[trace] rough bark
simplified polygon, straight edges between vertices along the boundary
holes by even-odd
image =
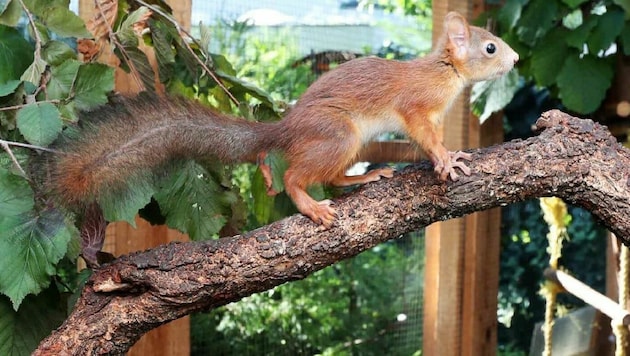
[[[473,150],[472,175],[455,182],[442,183],[436,179],[431,166],[426,162],[406,169],[389,179],[363,186],[351,194],[335,200],[339,218],[330,230],[322,230],[305,217],[296,215],[243,235],[207,242],[175,243],[122,257],[96,271],[87,284],[74,310],[65,323],[41,343],[35,354],[122,354],[147,330],[190,313],[211,309],[292,280],[302,279],[313,272],[407,232],[420,229],[433,222],[461,216],[466,214],[531,198],[554,195],[590,210],[600,221],[626,243],[630,240],[630,151],[618,144],[607,129],[589,120],[577,119],[558,111],[544,113],[536,124],[541,135],[525,140],[519,140],[487,148]]]

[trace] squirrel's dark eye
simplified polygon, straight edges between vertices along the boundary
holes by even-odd
[[[488,43],[486,46],[486,52],[489,54],[493,54],[495,53],[497,49],[495,44],[493,43]]]

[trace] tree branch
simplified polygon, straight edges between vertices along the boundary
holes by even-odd
[[[446,184],[439,182],[427,162],[405,169],[393,178],[364,186],[351,194],[335,200],[339,218],[330,230],[322,230],[305,217],[296,215],[243,235],[208,242],[174,243],[122,257],[96,271],[87,284],[73,312],[63,325],[41,343],[35,354],[86,354],[123,353],[145,332],[161,324],[194,312],[211,309],[292,280],[302,279],[313,272],[408,232],[420,229],[433,222],[461,216],[469,213],[536,197],[555,195],[589,210],[605,225],[627,244],[630,239],[630,151],[620,146],[606,128],[587,120],[577,119],[558,111],[542,114],[536,125],[541,132],[539,136],[473,151],[472,175]]]

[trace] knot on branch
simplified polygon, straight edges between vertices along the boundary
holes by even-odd
[[[586,135],[589,137],[582,137],[583,141],[591,141],[595,143],[602,143],[613,147],[618,146],[616,139],[610,132],[607,127],[597,123],[589,119],[582,119],[567,114],[559,110],[552,110],[542,113],[535,125],[534,130],[541,134],[551,129],[551,133],[557,134],[574,135],[581,136]]]

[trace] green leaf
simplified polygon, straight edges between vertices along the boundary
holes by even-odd
[[[22,167],[26,167],[29,163],[32,158],[32,150],[25,148],[16,147],[12,148],[13,156]],[[22,172],[16,168],[13,159],[5,152],[0,152],[0,167],[7,170],[13,174],[17,176],[23,177]]]
[[[40,15],[42,21],[48,26],[50,30],[63,37],[91,38],[92,34],[86,29],[84,21],[73,12],[66,7],[58,6],[50,6]]]
[[[252,186],[251,190],[253,198],[253,214],[259,224],[266,224],[280,217],[277,213],[278,211],[278,204],[282,204],[281,200],[277,199],[283,195],[281,194],[273,196],[268,195],[263,176],[259,167],[255,173],[252,180]],[[272,178],[272,188],[275,193],[280,193],[284,191],[283,177],[288,167],[288,163],[282,154],[275,151],[267,152],[264,163],[270,167]],[[279,211],[282,215],[287,212],[287,209],[283,209]],[[294,209],[291,204],[288,209]]]
[[[253,200],[252,212],[257,222],[262,225],[269,224],[274,206],[274,201],[275,197],[267,194],[267,191],[263,176],[260,170],[258,168],[252,178],[251,187],[251,192]]]
[[[222,55],[216,54],[211,54],[212,64],[213,62],[213,67],[217,70],[230,76],[236,76],[236,71],[233,67],[232,65],[226,57]]]
[[[144,19],[149,11],[149,9],[143,6],[141,6],[126,17],[119,28],[116,34],[121,43],[125,47],[138,47],[138,38],[133,28],[134,24]]]
[[[26,179],[22,177],[13,174],[8,170],[0,166],[0,216],[15,216],[30,211],[34,205],[34,195],[32,190]]]
[[[75,107],[75,103],[72,101],[65,104],[59,106],[60,115],[64,121],[74,123],[78,122],[79,118],[77,111]]]
[[[269,165],[272,175],[272,187],[274,191],[279,192],[284,191],[284,187],[283,178],[285,173],[288,168],[288,163],[282,154],[276,151],[268,152],[265,158],[265,163]]]
[[[630,17],[630,1],[626,0],[613,0],[613,4],[614,3],[622,8],[623,8],[624,11],[627,19]]]
[[[42,58],[37,57],[31,64],[24,72],[20,78],[23,81],[27,81],[35,85],[39,85],[42,75],[46,68],[47,64]]]
[[[68,60],[76,59],[76,53],[70,46],[63,42],[54,40],[46,43],[42,48],[42,57],[49,65],[53,66],[57,66]]]
[[[58,109],[52,103],[33,103],[25,106],[18,111],[16,119],[18,128],[27,141],[35,145],[46,146],[52,143],[58,136],[62,129],[63,125]]]
[[[123,28],[131,28],[137,23],[146,19],[148,14],[150,13],[150,11],[147,7],[143,6],[141,6],[126,17],[121,26]]]
[[[107,103],[107,94],[113,90],[114,86],[114,69],[106,65],[98,63],[83,64],[79,67],[74,87],[74,101],[77,109],[81,110],[85,110]]]
[[[63,100],[69,97],[76,77],[82,62],[73,59],[69,59],[56,66],[51,67],[51,75],[47,87],[48,98],[51,99]]]
[[[22,14],[22,9],[20,4],[18,0],[2,0],[0,3],[0,24],[9,26],[14,27],[17,25]],[[5,7],[3,9],[1,4],[4,2]]]
[[[0,355],[10,356],[29,355],[36,349],[40,342],[64,321],[66,313],[58,307],[62,304],[61,297],[56,289],[52,286],[36,296],[28,296],[17,312],[12,308],[9,300],[3,296],[0,296]]]
[[[145,53],[137,47],[133,46],[125,46],[123,50],[126,54],[122,56],[120,49],[115,50],[116,55],[121,59],[121,67],[127,72],[134,73],[142,83],[144,87],[144,90],[151,92],[155,92],[155,74],[151,65]]]
[[[630,55],[630,21],[625,23],[624,27],[620,35],[621,44],[623,49],[623,52],[626,56]]]
[[[236,93],[246,93],[259,100],[266,105],[273,107],[275,106],[275,102],[271,95],[265,91],[253,84],[244,80],[228,74],[220,70],[216,70],[215,73],[219,78],[225,81],[230,84],[230,91],[236,95]]]
[[[0,25],[0,84],[12,80],[17,80],[33,60],[33,48],[22,36],[16,29]]]
[[[50,209],[43,211],[38,215],[28,213],[15,216],[0,218],[0,231],[4,231],[0,243],[0,292],[10,298],[14,309],[17,310],[26,295],[38,293],[50,284],[50,277],[56,274],[55,266],[66,254],[68,244],[76,230],[66,223],[63,214],[57,210]]]
[[[171,45],[172,41],[171,33],[164,27],[168,26],[158,21],[149,20],[149,24],[154,48],[158,65],[158,71],[161,82],[166,82],[173,77],[173,69],[175,62],[175,55]]]
[[[560,90],[559,94],[564,105],[569,109],[582,114],[587,114],[593,112],[599,107],[605,96],[607,89],[610,87],[614,71],[611,63],[604,59],[591,56],[584,56],[582,59],[575,55],[567,58],[561,71],[558,76],[557,83]]]
[[[274,197],[273,207],[269,221],[270,222],[279,220],[290,215],[298,213],[294,203],[291,199],[286,193],[287,192],[283,192]],[[312,186],[307,189],[307,193],[316,200],[320,200],[324,199],[324,192],[322,184],[317,184]]]
[[[135,177],[131,179],[126,187],[120,189],[107,192],[98,198],[98,202],[102,209],[106,220],[111,222],[116,221],[125,221],[135,227],[135,217],[140,209],[147,205],[155,191],[152,179],[148,174]]]
[[[582,51],[585,43],[593,30],[598,24],[600,17],[601,16],[591,15],[582,24],[582,25],[571,31],[567,34],[565,40],[568,45]]]
[[[186,162],[182,169],[170,175],[161,188],[154,197],[159,204],[160,209],[166,218],[167,225],[189,234],[192,240],[208,239],[220,231],[227,221],[226,215],[230,213],[232,203],[236,198],[236,194],[218,183],[209,175],[208,171],[194,161]]]
[[[561,0],[572,9],[574,9],[576,8],[583,3],[587,1],[588,0]]]
[[[527,1],[525,0],[507,0],[503,6],[499,9],[498,16],[498,20],[502,27],[506,29],[510,29],[514,27],[519,19],[520,19],[523,7]]]
[[[1,14],[7,9],[10,4],[11,0],[0,0],[0,14]]]
[[[569,52],[569,48],[564,40],[568,32],[566,29],[560,28],[551,32],[541,40],[539,44],[533,48],[531,59],[531,70],[537,84],[541,86],[548,86],[555,83],[557,77],[564,64],[564,62]]]
[[[616,37],[620,34],[624,24],[624,13],[622,10],[615,8],[609,8],[607,12],[601,16],[597,26],[593,30],[587,41],[590,53],[597,54],[602,51],[608,50]]]
[[[20,80],[10,80],[0,84],[0,97],[8,95],[13,93],[18,87],[21,82]]]
[[[482,123],[493,113],[502,109],[511,101],[519,86],[519,73],[515,70],[512,71],[501,77],[495,80],[477,83],[473,88],[471,99],[473,103],[473,111],[479,118]]]
[[[521,41],[531,46],[535,45],[539,39],[546,35],[549,30],[556,25],[554,24],[558,19],[558,4],[556,1],[540,0],[533,0],[526,6],[518,23],[517,33]]]
[[[49,11],[50,8],[54,7],[58,7],[69,8],[69,0],[23,0],[23,2],[28,9],[34,14],[41,17],[45,15],[45,13]]]

